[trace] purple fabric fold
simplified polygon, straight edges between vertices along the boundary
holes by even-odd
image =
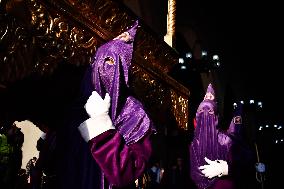
[[[132,183],[143,173],[145,169],[152,152],[152,149],[150,139],[150,133],[147,133],[142,139],[135,143],[130,145],[125,145],[125,142],[121,135],[115,130],[109,130],[96,137],[89,141],[89,144],[91,149],[92,155],[102,170],[107,179],[113,186],[120,187],[124,187]]]

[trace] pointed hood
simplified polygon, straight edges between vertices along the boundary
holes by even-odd
[[[199,116],[202,111],[203,113],[204,108],[206,107],[210,109],[211,109],[210,112],[215,111],[213,112],[216,116],[217,114],[217,105],[215,96],[215,92],[213,87],[211,83],[210,82],[207,88],[206,93],[203,100],[200,104],[196,113],[196,118],[198,119]]]
[[[134,23],[126,32],[129,33],[130,37],[131,37],[130,41],[133,42],[138,28],[139,26],[138,21],[137,19]]]
[[[92,67],[93,71],[93,83],[97,92],[104,98],[105,94],[109,93],[111,100],[111,107],[110,116],[116,128],[124,138],[127,144],[135,142],[144,136],[151,126],[151,121],[146,113],[142,104],[136,99],[129,94],[129,71],[131,66],[133,53],[133,45],[138,25],[138,20],[125,32],[128,32],[131,38],[127,42],[119,38],[115,38],[98,48],[96,54]]]
[[[206,93],[204,97],[204,100],[208,100],[216,102],[215,97],[215,92],[213,87],[211,83],[208,84],[210,85],[208,85]]]
[[[206,93],[210,93],[215,96],[215,92],[211,83],[208,84],[210,85],[208,85]]]
[[[190,146],[190,158],[191,164],[190,162],[191,167],[190,172],[192,178],[196,185],[200,188],[207,188],[211,186],[216,181],[215,178],[211,179],[206,178],[200,171],[199,167],[206,164],[204,158],[206,157],[212,160],[223,159],[223,149],[218,141],[218,131],[217,127],[218,123],[217,104],[215,98],[215,93],[212,84],[210,83],[207,88],[207,90],[203,100],[200,104],[197,110],[196,115],[196,128],[195,128],[193,140]]]

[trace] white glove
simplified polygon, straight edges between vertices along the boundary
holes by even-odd
[[[114,129],[114,127],[108,113],[110,106],[110,97],[108,93],[106,94],[104,99],[102,99],[100,95],[95,91],[93,91],[86,104],[85,105],[85,109],[88,114],[91,117],[82,123],[80,125],[78,128],[81,135],[86,142],[106,131],[112,129]]]
[[[93,91],[91,95],[88,99],[84,107],[86,111],[91,118],[94,117],[104,114],[108,114],[108,113],[110,106],[110,97],[108,93],[107,92],[104,99],[95,91]]]
[[[199,168],[204,175],[206,177],[210,179],[217,176],[220,177],[226,175],[228,175],[228,165],[226,161],[222,160],[217,160],[213,161],[205,157],[205,161],[209,164],[201,166]]]

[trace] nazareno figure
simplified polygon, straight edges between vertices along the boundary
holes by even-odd
[[[138,26],[138,20],[128,30],[112,40],[104,44],[97,49],[93,62],[87,70],[83,80],[81,97],[76,104],[71,110],[69,116],[68,125],[77,125],[78,129],[76,130],[69,126],[70,140],[68,153],[70,158],[69,163],[64,162],[68,170],[63,169],[62,177],[63,181],[62,185],[66,188],[87,189],[115,188],[135,188],[134,181],[141,176],[144,172],[152,153],[152,146],[150,136],[155,131],[151,120],[142,103],[131,94],[129,87],[129,72],[131,65],[134,40]]]
[[[204,99],[199,106],[196,115],[196,128],[195,128],[193,140],[189,147],[190,155],[190,171],[191,177],[198,189],[231,189],[244,188],[241,183],[243,179],[241,175],[245,175],[249,168],[254,165],[252,152],[248,147],[244,139],[244,132],[242,104],[239,104],[234,111],[232,120],[229,126],[225,129],[223,129],[219,126],[217,108],[217,104],[214,90],[211,84],[209,84]]]

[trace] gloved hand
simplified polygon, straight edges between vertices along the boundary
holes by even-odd
[[[204,175],[206,177],[210,179],[217,176],[220,177],[226,175],[228,175],[228,165],[226,161],[222,160],[217,160],[213,161],[205,157],[205,161],[209,164],[201,166],[199,168]]]
[[[93,91],[91,95],[88,99],[84,107],[90,118],[83,122],[83,124],[82,122],[78,128],[81,135],[86,142],[106,131],[110,129],[114,129],[112,122],[108,113],[110,106],[110,97],[108,93],[106,94],[104,99],[95,91]]]
[[[94,117],[104,114],[108,114],[108,113],[110,106],[110,97],[108,93],[107,92],[104,99],[95,91],[93,91],[91,95],[88,99],[84,107],[86,111],[91,118]]]

